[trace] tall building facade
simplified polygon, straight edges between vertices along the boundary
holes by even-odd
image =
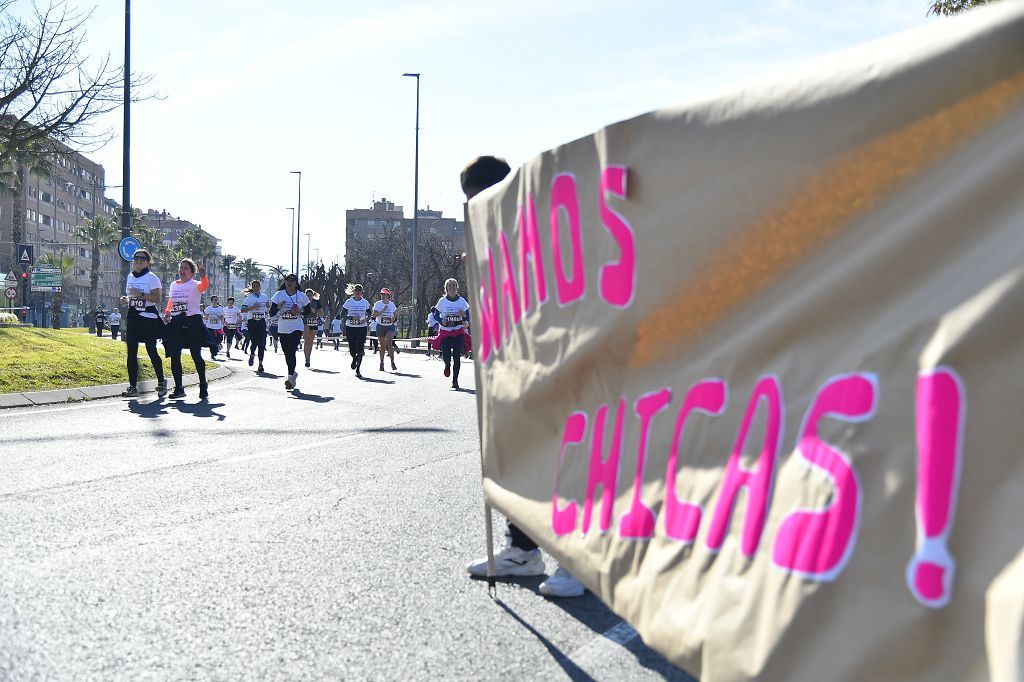
[[[346,272],[357,272],[362,249],[375,238],[382,238],[389,234],[394,234],[394,229],[400,228],[405,240],[411,242],[414,220],[405,217],[403,207],[383,198],[378,201],[374,201],[370,209],[350,209],[346,211]],[[433,240],[454,251],[463,252],[465,247],[464,225],[463,221],[443,216],[441,211],[435,211],[428,208],[418,210],[418,240],[421,247]]]
[[[47,252],[59,256],[71,256],[75,263],[64,273],[61,297],[64,303],[63,325],[82,324],[82,314],[88,311],[92,245],[76,237],[77,229],[91,221],[94,216],[113,218],[113,207],[104,197],[105,171],[101,165],[61,145],[56,145],[59,152],[46,157],[53,171],[48,177],[29,172],[21,189],[22,231],[18,243],[33,245],[37,265]],[[14,196],[0,192],[0,269],[5,274],[11,270],[21,273],[21,269],[15,261],[13,237]],[[108,309],[113,305],[120,293],[120,260],[115,246],[101,250],[98,301]],[[41,324],[48,322],[52,294],[34,293],[29,295],[30,318]],[[20,295],[16,303],[21,304]]]

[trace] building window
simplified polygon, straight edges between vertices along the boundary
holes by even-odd
[[[44,214],[40,216],[42,224],[46,226],[50,226],[52,225],[52,221],[51,216]]]
[[[368,221],[367,221],[369,226],[375,226],[376,224],[376,220],[374,219],[368,219]]]
[[[40,195],[41,200],[46,203],[53,203],[53,197],[50,193],[46,192],[42,192]]]
[[[86,253],[86,249],[80,247],[79,252],[79,256],[81,257],[85,257],[89,255]]]
[[[38,196],[38,191],[36,187],[29,186],[29,196],[32,198],[37,198]]]

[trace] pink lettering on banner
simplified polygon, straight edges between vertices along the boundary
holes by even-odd
[[[595,493],[599,485],[602,489],[601,502],[600,533],[605,533],[611,526],[612,516],[619,472],[621,449],[626,401],[622,397],[619,402],[612,440],[607,459],[603,459],[605,423],[608,404],[601,405],[595,414],[592,436],[592,443],[589,466],[587,490],[584,507],[582,532],[585,536],[589,532],[595,499]]]
[[[555,485],[552,500],[552,529],[557,537],[571,533],[576,528],[578,505],[572,498],[563,508],[559,508],[558,490],[560,474],[566,448],[571,445],[582,443],[585,439],[588,416],[585,412],[572,412],[566,422],[562,442],[559,453],[555,477]]]
[[[615,307],[626,308],[633,302],[636,285],[636,263],[633,228],[618,212],[610,208],[606,194],[621,198],[626,198],[627,176],[627,168],[622,166],[609,166],[601,172],[599,204],[602,223],[618,244],[621,254],[618,261],[604,265],[601,269],[599,290],[602,300]]]
[[[481,320],[479,331],[481,335],[480,346],[481,362],[486,362],[493,351],[500,350],[502,345],[502,332],[500,314],[500,304],[496,284],[493,256],[490,248],[488,247],[486,253],[490,287],[481,275],[480,279],[486,283],[480,286],[480,303],[479,307]]]
[[[908,566],[906,577],[909,589],[919,602],[931,608],[942,608],[950,602],[956,563],[948,550],[948,540],[952,525],[962,463],[963,426],[966,414],[966,390],[958,374],[950,368],[940,367],[919,374],[917,382],[917,440],[918,452],[916,514],[917,536],[915,553]]]
[[[821,387],[804,418],[797,445],[797,453],[812,466],[829,476],[835,489],[831,502],[822,510],[798,510],[788,515],[782,522],[773,546],[773,562],[780,568],[815,580],[832,581],[841,573],[854,549],[862,502],[861,486],[855,471],[846,456],[822,440],[819,434],[819,424],[826,416],[849,422],[863,422],[874,417],[877,391],[877,379],[873,374],[858,373],[833,377]]]
[[[513,269],[507,239],[502,231],[499,243],[501,256],[502,294],[502,300],[501,309],[505,331],[506,339],[511,337],[513,325],[519,325],[522,312],[520,308],[519,297],[513,273]],[[511,311],[511,322],[509,318],[509,311]]]
[[[746,556],[753,556],[759,544],[767,514],[776,459],[780,448],[783,431],[783,409],[781,387],[778,376],[763,376],[756,384],[729,460],[706,541],[707,547],[715,553],[722,547],[738,492],[741,487],[747,487],[747,509],[741,537],[741,551]],[[763,401],[766,407],[766,421],[763,444],[755,471],[744,470],[740,465],[741,456],[755,415]]]
[[[576,181],[574,175],[565,172],[554,177],[551,190],[550,224],[557,299],[562,307],[583,298],[585,289],[584,257],[582,243],[582,234]],[[567,277],[565,271],[562,231],[560,227],[560,214],[564,211],[567,215],[569,226],[572,267],[572,278]]]
[[[724,381],[716,379],[708,379],[695,384],[687,393],[677,419],[666,470],[666,484],[664,521],[666,534],[669,538],[689,543],[695,540],[702,516],[702,510],[699,505],[681,501],[678,497],[676,485],[680,457],[679,453],[684,427],[691,413],[697,411],[713,416],[719,416],[723,413],[727,403],[727,385]]]
[[[666,408],[671,400],[672,392],[668,387],[660,390],[641,395],[635,402],[634,409],[641,422],[640,438],[637,456],[637,461],[632,500],[630,510],[619,519],[619,536],[630,538],[648,538],[654,535],[655,517],[651,509],[642,502],[642,487],[644,472],[648,451],[649,434],[651,422],[656,414]]]
[[[529,271],[532,270],[538,308],[548,300],[546,281],[536,210],[532,194],[527,191],[525,206],[520,207],[520,238],[519,263],[520,271],[522,312],[526,313],[529,309],[531,297],[530,292]]]

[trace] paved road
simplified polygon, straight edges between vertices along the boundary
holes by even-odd
[[[183,402],[108,400],[69,406],[0,411],[0,679],[407,679],[688,679],[643,645],[631,630],[590,594],[575,600],[548,601],[538,595],[539,579],[499,585],[497,602],[488,597],[486,584],[466,578],[463,564],[485,552],[472,373],[463,375],[464,392],[451,392],[437,361],[402,353],[398,373],[380,373],[371,365],[362,383],[352,376],[344,351],[315,351],[313,370],[301,370],[298,393],[284,391],[284,358],[270,354],[263,378],[236,360],[234,377],[211,384],[211,402],[199,405],[194,387]]]

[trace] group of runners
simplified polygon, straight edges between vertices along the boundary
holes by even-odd
[[[187,257],[179,262],[178,279],[170,284],[165,306],[161,312],[163,289],[159,278],[150,271],[151,256],[147,250],[136,251],[121,303],[128,307],[126,332],[129,387],[122,393],[126,397],[138,397],[138,344],[144,344],[157,377],[157,393],[162,398],[169,391],[156,344],[162,340],[175,383],[170,398],[185,397],[182,379],[181,352],[189,351],[199,377],[199,398],[209,398],[202,348],[207,347],[214,359],[223,346],[229,359],[233,348],[248,354],[248,364],[262,374],[267,343],[282,349],[287,367],[286,390],[293,390],[298,383],[297,355],[301,346],[308,369],[314,347],[321,347],[327,318],[319,293],[311,289],[300,290],[297,276],[289,273],[270,297],[263,293],[261,283],[255,279],[243,291],[244,297],[239,307],[232,296],[222,306],[216,294],[202,307],[202,295],[210,288],[206,270]],[[352,358],[350,365],[356,377],[361,378],[368,331],[375,326],[380,371],[385,371],[386,360],[395,372],[397,306],[389,289],[382,288],[378,302],[370,303],[361,284],[350,284],[345,292],[348,296],[331,322],[330,335],[337,351],[344,335]],[[469,347],[469,304],[458,294],[459,284],[454,278],[445,282],[445,294],[431,310],[429,321],[439,334],[429,341],[444,357],[444,376],[452,378],[452,388],[459,389],[460,357]]]

